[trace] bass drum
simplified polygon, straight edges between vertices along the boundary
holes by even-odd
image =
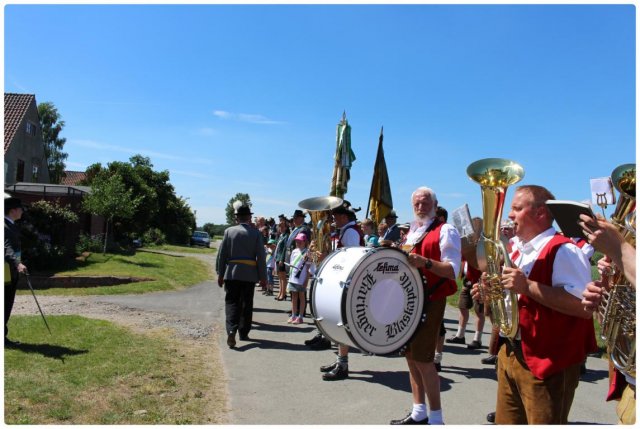
[[[312,313],[320,330],[326,337],[335,342],[356,347],[363,351],[379,355],[397,352],[408,343],[424,318],[424,287],[425,281],[417,269],[408,264],[406,254],[399,249],[389,248],[350,247],[339,249],[328,255],[322,263],[312,281],[310,291]]]

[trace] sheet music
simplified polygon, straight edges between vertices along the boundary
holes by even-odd
[[[454,210],[451,215],[451,219],[452,223],[458,231],[461,237],[472,235],[474,231],[469,209],[468,204],[465,203],[464,205]]]
[[[613,185],[610,177],[604,177],[600,178],[594,178],[590,179],[591,195],[592,205],[599,206],[605,208],[609,205],[612,205],[616,203],[616,199],[613,190]]]

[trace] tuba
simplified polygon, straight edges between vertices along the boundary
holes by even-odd
[[[476,161],[467,167],[467,175],[475,182],[481,186],[483,211],[483,232],[478,244],[478,255],[484,253],[487,267],[482,267],[487,274],[489,286],[489,303],[493,319],[493,324],[500,327],[501,333],[512,340],[515,336],[518,329],[518,319],[517,296],[514,292],[505,290],[501,285],[501,259],[508,267],[512,266],[505,244],[500,239],[500,226],[507,188],[521,180],[524,176],[524,170],[522,166],[510,160],[497,158],[489,158]]]
[[[624,374],[635,378],[635,318],[636,314],[635,297],[635,290],[619,268],[614,267],[611,273],[611,290],[603,292],[603,299],[599,308],[599,313],[601,317],[601,337],[605,342],[613,365]],[[635,164],[623,164],[614,169],[611,175],[614,186],[619,193],[619,199],[610,222],[617,227],[627,243],[635,247],[635,180],[636,173]]]
[[[311,229],[312,235],[311,240],[315,241],[315,250],[314,255],[317,255],[317,252],[324,253],[331,250],[330,221],[330,211],[343,203],[343,199],[333,196],[328,196],[324,197],[314,197],[303,200],[298,203],[299,207],[308,211],[311,218]],[[317,257],[312,257],[314,263],[317,263]]]

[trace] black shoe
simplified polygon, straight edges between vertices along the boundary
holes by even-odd
[[[328,365],[325,365],[320,367],[320,371],[324,373],[327,373],[333,370],[338,364],[337,360],[336,362],[335,360],[334,362]]]
[[[441,363],[434,363],[435,367],[437,372],[440,372],[442,368]]]
[[[480,349],[482,346],[481,342],[474,340],[469,344],[468,343],[467,348],[470,349]]]
[[[309,346],[312,350],[326,350],[331,348],[331,343],[328,339],[324,338],[323,338],[318,341],[314,343]]]
[[[227,338],[227,344],[229,347],[230,348],[234,348],[236,344],[235,333],[230,333]]]
[[[587,370],[586,365],[586,363],[582,363],[581,367],[580,368],[580,375],[582,375],[586,374]]]
[[[392,425],[427,425],[428,423],[428,417],[423,420],[417,421],[416,421],[411,417],[411,413],[405,417],[406,418],[395,420],[391,420],[390,423]]]
[[[458,344],[465,344],[465,338],[463,337],[458,337],[454,335],[454,336],[451,337],[445,340],[447,342],[445,343]]]
[[[304,341],[304,344],[309,346],[317,342],[323,338],[323,335],[319,333],[312,338]]]
[[[495,412],[490,412],[492,413],[488,413],[486,418],[488,423],[494,423],[495,421]]]
[[[333,370],[322,375],[322,379],[326,381],[331,381],[347,379],[349,375],[348,366],[342,367],[344,366],[336,365]]]
[[[249,338],[248,334],[240,334],[239,337],[240,340],[245,341],[250,341],[250,336]]]
[[[497,361],[497,356],[493,355],[488,356],[488,357],[481,359],[481,363],[484,364],[486,364],[495,365]]]

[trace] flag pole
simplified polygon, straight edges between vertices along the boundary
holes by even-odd
[[[375,170],[377,165],[381,147],[382,147],[383,137],[383,126],[381,126],[381,130],[379,139],[379,143],[374,166],[374,172],[372,176],[372,182],[370,190],[365,218],[369,217],[370,204],[373,191],[375,183],[375,175],[376,171]]]

